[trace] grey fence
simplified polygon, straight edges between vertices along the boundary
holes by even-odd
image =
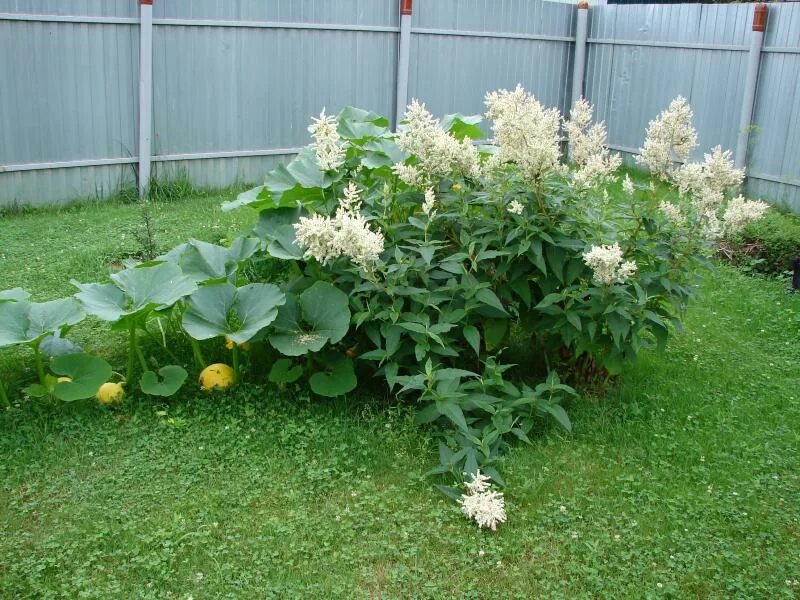
[[[268,169],[306,144],[308,119],[324,106],[330,114],[351,103],[393,117],[397,100],[401,6],[412,4],[407,0],[155,0],[152,9],[152,75],[150,149],[154,175],[165,179],[184,172],[198,185],[216,186],[258,181]],[[14,203],[53,204],[87,196],[104,196],[135,180],[139,160],[140,20],[139,0],[0,0],[0,207]],[[733,149],[737,140],[752,21],[753,5],[620,5],[591,7],[584,92],[608,125],[611,147],[633,153],[641,144],[647,122],[680,93],[693,103],[703,151],[717,144]],[[538,0],[415,0],[410,21],[407,96],[423,99],[435,114],[482,112],[484,92],[521,83],[546,104],[567,110],[570,103],[577,7]],[[792,152],[800,132],[800,5],[770,5],[748,156],[749,192],[800,210],[800,153]]]

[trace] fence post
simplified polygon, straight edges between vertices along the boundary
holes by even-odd
[[[151,169],[151,141],[152,119],[152,0],[140,0],[140,51],[139,74],[139,104],[138,161],[138,184],[139,196],[143,197],[147,192],[149,185]]]
[[[400,0],[400,32],[399,49],[397,71],[396,94],[395,129],[402,119],[407,105],[408,97],[409,64],[410,50],[411,26],[413,0]]]
[[[756,97],[756,92],[762,47],[767,17],[767,4],[757,4],[754,9],[750,49],[748,55],[748,62],[742,104],[737,143],[734,161],[735,167],[740,169],[745,167],[752,119]]]
[[[588,24],[588,2],[582,1],[578,3],[576,30],[576,37],[573,66],[572,91],[572,105],[583,96],[584,79],[586,60],[586,47]]]

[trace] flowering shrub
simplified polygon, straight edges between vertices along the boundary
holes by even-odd
[[[412,102],[397,133],[389,130],[385,117],[350,107],[334,118],[323,113],[308,127],[314,141],[289,164],[269,172],[264,185],[244,193],[224,208],[250,207],[260,212],[253,231],[224,247],[191,240],[152,262],[130,267],[105,284],[79,284],[71,316],[21,334],[0,335],[0,344],[31,343],[35,349],[46,334],[63,332],[86,313],[110,322],[130,335],[126,383],[138,374],[142,392],[160,397],[175,394],[189,374],[182,367],[145,359],[137,338],[156,323],[168,353],[162,320],[170,331],[188,336],[198,368],[206,367],[200,343],[223,337],[232,359],[230,384],[242,376],[240,352],[259,344],[248,360],[252,372],[266,359],[270,381],[280,386],[306,378],[312,392],[337,397],[378,376],[391,392],[418,402],[417,422],[434,424],[441,433],[440,465],[431,471],[467,488],[438,486],[481,526],[494,529],[506,519],[502,493],[491,491],[489,481],[505,485],[494,463],[512,440],[527,441],[539,418],[549,417],[568,430],[571,423],[561,403],[575,393],[569,383],[608,378],[646,347],[663,345],[690,299],[695,268],[706,261],[718,236],[735,231],[762,214],[767,205],[730,195],[744,175],[732,166],[729,152],[716,148],[700,163],[685,162],[697,142],[688,105],[680,98],[650,124],[639,161],[680,193],[680,206],[661,197],[655,186],[640,186],[625,177],[621,194],[608,194],[622,160],[607,149],[605,124],[594,122],[592,106],[579,99],[566,120],[519,87],[486,95],[486,116],[493,138],[482,144],[481,116],[449,115],[439,122],[420,102]],[[272,284],[245,280],[241,266],[267,256],[286,262],[285,278]],[[0,326],[26,316],[19,291],[0,299]],[[567,137],[569,164],[562,162],[561,132]],[[510,379],[510,370],[523,361],[529,368]]]

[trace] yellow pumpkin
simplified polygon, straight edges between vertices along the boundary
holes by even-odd
[[[201,387],[205,391],[211,391],[215,389],[225,389],[231,387],[235,382],[235,375],[234,371],[230,366],[220,363],[210,365],[203,370],[200,375],[199,380]]]
[[[97,400],[102,404],[106,405],[117,404],[121,403],[124,397],[124,391],[122,383],[107,382],[100,387],[96,395]]]

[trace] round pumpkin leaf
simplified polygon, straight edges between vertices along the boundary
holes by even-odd
[[[357,380],[352,361],[348,358],[342,355],[338,355],[333,358],[326,361],[326,370],[313,374],[309,379],[309,383],[313,392],[321,396],[330,397],[334,397],[343,395],[355,389],[357,385]]]
[[[187,300],[188,307],[183,316],[183,327],[192,338],[202,340],[225,336],[237,345],[251,340],[258,333],[273,322],[278,314],[278,308],[286,302],[286,295],[275,285],[258,283],[246,285],[238,288],[229,283],[223,283],[204,286],[196,290]]]
[[[276,333],[269,337],[270,343],[281,353],[288,356],[297,356],[321,350],[326,343],[337,343],[345,336],[349,328],[350,318],[349,301],[347,295],[329,283],[318,281],[299,295],[287,294],[287,302],[278,310],[278,315],[273,325]]]
[[[93,397],[103,383],[107,382],[112,373],[112,368],[105,360],[85,353],[78,353],[55,357],[51,363],[51,370],[58,375],[72,378],[70,382],[58,382],[55,386],[53,392],[57,398],[67,402]]]
[[[303,370],[300,365],[293,365],[294,363],[289,359],[285,358],[275,361],[271,369],[268,377],[271,382],[281,384],[292,383],[297,380],[302,376]]]
[[[169,365],[159,369],[158,374],[152,371],[145,371],[140,378],[140,388],[145,393],[151,395],[168,397],[174,395],[181,387],[188,377],[187,371],[182,367],[175,365]]]

